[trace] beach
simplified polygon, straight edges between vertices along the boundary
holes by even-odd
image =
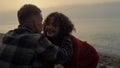
[[[98,52],[98,53],[100,57],[99,63],[97,68],[120,68],[120,56],[116,55],[109,54],[105,53]],[[2,39],[4,36],[4,34],[0,33],[0,48],[2,44],[1,43]],[[62,68],[62,67],[58,65],[58,66],[55,67],[57,68]]]

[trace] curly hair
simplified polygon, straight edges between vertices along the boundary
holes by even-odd
[[[47,23],[49,23],[51,17],[55,18],[54,19],[54,22],[59,24],[60,30],[59,34],[62,35],[68,35],[74,30],[75,30],[74,26],[67,16],[62,13],[56,12],[52,12],[54,13],[49,14],[45,20],[44,22],[44,26],[43,30],[45,34],[46,32],[45,31],[45,27]]]

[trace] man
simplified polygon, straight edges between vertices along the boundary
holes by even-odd
[[[17,28],[13,30],[8,31],[8,33],[6,33],[3,39],[3,44],[1,48],[0,49],[0,68],[44,68],[44,62],[49,61],[60,64],[67,62],[71,58],[72,54],[72,44],[70,39],[68,37],[67,39],[63,41],[63,43],[61,47],[56,46],[53,44],[45,37],[41,34],[42,26],[42,19],[41,10],[37,7],[35,5],[29,4],[25,4],[18,12],[18,18],[19,24],[18,28]],[[68,49],[69,47],[69,51]]]

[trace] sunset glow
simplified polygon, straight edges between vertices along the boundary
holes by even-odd
[[[7,0],[2,0],[0,3],[0,11],[4,10],[2,11],[7,10],[5,11],[12,10],[16,10],[22,6],[24,4],[25,4],[29,3],[34,4],[40,7],[41,8],[47,8],[52,7],[63,6],[67,5],[80,4],[91,4],[98,3],[111,2],[120,1],[120,0],[9,0],[5,1]]]

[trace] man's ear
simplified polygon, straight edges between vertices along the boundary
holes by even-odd
[[[36,28],[36,24],[34,18],[32,21],[32,28],[34,32]]]

